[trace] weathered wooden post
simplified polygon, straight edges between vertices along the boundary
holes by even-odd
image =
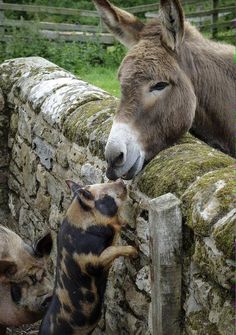
[[[212,17],[212,25],[213,23],[212,32],[212,38],[217,38],[218,32],[217,24],[218,22],[218,11],[215,12],[213,12]],[[219,0],[212,0],[212,5],[213,11],[214,11],[218,8],[219,2]]]
[[[152,323],[153,335],[180,335],[180,326],[179,321],[181,310],[181,293],[182,271],[182,219],[180,207],[180,200],[170,193],[151,200],[149,213],[150,227],[152,263],[151,269],[152,277]]]

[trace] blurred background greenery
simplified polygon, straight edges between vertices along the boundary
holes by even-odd
[[[120,63],[126,52],[125,48],[118,43],[111,46],[101,44],[99,40],[92,42],[66,42],[62,40],[54,41],[43,38],[40,34],[37,22],[74,23],[78,23],[78,18],[76,16],[64,15],[58,15],[46,13],[29,13],[22,11],[6,11],[3,12],[6,19],[13,20],[33,20],[36,24],[20,27],[11,28],[11,38],[6,41],[0,41],[0,63],[7,59],[19,57],[36,56],[41,56],[77,75],[82,79],[94,84],[108,91],[114,95],[119,96],[119,84],[116,78],[116,73]],[[46,0],[7,0],[3,3],[26,4],[73,8],[87,10],[95,10],[94,6],[91,0],[51,0],[50,2]],[[185,6],[185,12],[189,13],[198,11],[207,10],[212,8],[212,2],[207,0],[193,3]],[[120,0],[114,0],[111,2],[120,7],[134,6],[146,4],[156,3],[156,0],[134,0],[130,1]],[[99,24],[97,18],[80,17],[79,23],[89,25]],[[218,7],[235,5],[233,0],[218,0],[217,5]],[[228,42],[234,42],[228,38],[228,31],[218,34],[219,39]],[[224,20],[232,20],[232,13],[229,13],[228,17],[224,17]],[[144,19],[144,15],[142,13],[139,18]],[[4,29],[4,35],[8,31]],[[207,31],[205,34],[210,35]]]

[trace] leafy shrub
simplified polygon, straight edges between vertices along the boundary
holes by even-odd
[[[118,67],[125,53],[125,48],[118,43],[113,46],[106,47],[98,42],[100,41],[94,42],[81,43],[77,42],[67,43],[61,40],[57,42],[44,39],[39,32],[37,25],[28,27],[26,26],[20,29],[14,29],[11,34],[11,38],[5,43],[0,43],[0,62],[2,62],[6,59],[21,57],[36,56],[40,56],[45,58],[70,71],[78,74],[79,73],[94,66],[114,67]]]

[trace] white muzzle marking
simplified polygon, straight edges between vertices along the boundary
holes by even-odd
[[[138,136],[134,130],[128,125],[124,123],[114,122],[108,139],[105,150],[105,156],[109,166],[114,172],[117,178],[126,176],[130,170],[131,178],[135,175],[142,169],[145,157],[145,154],[138,140]],[[122,157],[119,160],[118,157]]]

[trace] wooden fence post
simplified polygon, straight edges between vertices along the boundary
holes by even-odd
[[[181,293],[182,271],[182,217],[180,207],[180,200],[170,193],[151,200],[149,213],[150,227],[150,243],[152,259],[151,271],[152,277],[152,335],[180,335]]]
[[[212,24],[214,25],[218,23],[218,12],[216,12],[212,14]],[[215,26],[213,26],[212,31],[212,38],[217,38],[218,32],[218,28]],[[219,4],[219,0],[212,0],[212,6],[213,10],[217,9]]]

